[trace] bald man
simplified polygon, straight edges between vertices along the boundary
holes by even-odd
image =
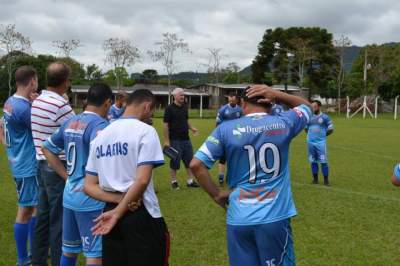
[[[176,177],[178,171],[180,167],[180,161],[182,160],[186,169],[187,175],[187,187],[194,188],[200,187],[193,179],[193,175],[189,167],[193,156],[193,150],[189,135],[189,130],[191,130],[195,136],[198,134],[198,130],[189,123],[188,118],[188,109],[185,103],[185,91],[181,88],[176,88],[172,93],[174,99],[173,103],[166,108],[164,116],[164,135],[165,147],[171,147],[178,151],[179,155],[176,159],[171,159],[170,163],[171,185],[172,189],[177,190],[179,187]]]

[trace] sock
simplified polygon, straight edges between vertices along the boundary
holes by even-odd
[[[329,167],[327,163],[323,163],[322,165],[321,163],[322,172],[325,179],[328,179],[329,173]]]
[[[27,262],[28,259],[27,244],[29,227],[28,224],[24,224],[16,223],[14,225],[14,235],[16,243],[18,261],[18,265],[22,265]]]
[[[224,180],[224,174],[219,174],[219,180]]]
[[[319,168],[317,163],[312,163],[311,166],[311,168],[313,176],[318,175]]]
[[[76,266],[77,257],[70,257],[63,255],[62,256],[60,262],[60,266]]]
[[[187,179],[187,184],[189,184],[189,185],[193,183],[193,178],[189,178],[191,179]]]
[[[34,229],[36,224],[36,216],[35,216],[31,217],[31,218],[29,222],[29,236],[30,252],[31,254],[34,233]]]

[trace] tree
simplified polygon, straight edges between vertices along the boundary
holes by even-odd
[[[240,67],[234,62],[230,62],[225,69],[222,70],[223,73],[225,73],[224,80],[223,78],[223,83],[229,84],[233,84],[236,83],[236,84],[240,83],[240,71],[239,73]]]
[[[78,39],[72,39],[70,40],[57,40],[52,42],[52,45],[59,50],[56,53],[63,57],[69,58],[72,52],[78,48],[81,47],[80,40]]]
[[[336,66],[337,72],[336,85],[338,92],[338,112],[340,115],[341,111],[341,93],[345,79],[345,70],[344,61],[345,49],[351,45],[351,40],[346,36],[342,34],[338,39],[334,40],[334,44],[336,49],[339,56],[339,64],[337,68]]]
[[[86,79],[91,81],[96,80],[97,80],[101,79],[101,75],[102,75],[100,68],[96,64],[86,65]]]
[[[106,54],[106,62],[113,66],[116,76],[117,86],[120,90],[122,83],[124,77],[120,76],[124,72],[116,70],[120,69],[125,69],[125,68],[133,65],[140,60],[141,56],[140,55],[140,51],[132,41],[128,39],[111,38],[104,41],[103,48]]]
[[[221,60],[223,56],[219,53],[222,51],[222,48],[207,48],[207,49],[209,53],[209,61],[207,66],[208,68],[208,73],[210,73],[213,75],[214,79],[214,83],[218,83],[219,81],[219,75],[221,71]]]
[[[304,81],[306,64],[308,64],[311,60],[315,59],[315,54],[313,50],[311,45],[310,40],[299,37],[295,38],[290,41],[291,48],[289,48],[289,52],[290,51],[288,56],[294,56],[297,67],[293,69],[295,69],[295,73],[297,74],[299,82],[298,82],[300,89],[303,85]]]
[[[8,91],[9,89],[8,95],[10,96],[13,89],[12,83],[11,83],[13,75],[14,69],[14,63],[18,58],[18,57],[22,56],[31,51],[31,42],[29,38],[25,36],[21,33],[16,30],[16,24],[9,24],[7,25],[0,25],[0,46],[7,54],[7,58],[6,65],[8,76]]]
[[[158,74],[157,70],[151,69],[147,69],[142,72],[143,79],[147,82],[153,83],[157,81],[159,77],[158,78]]]
[[[184,40],[180,38],[174,33],[167,33],[169,32],[163,34],[163,39],[160,41],[154,43],[158,47],[158,51],[148,51],[148,54],[152,57],[154,61],[158,61],[162,63],[167,73],[168,77],[168,84],[169,92],[168,103],[170,103],[171,95],[171,81],[172,77],[176,70],[177,66],[177,62],[175,57],[177,52],[179,51],[183,53],[188,53],[190,52],[188,44]]]

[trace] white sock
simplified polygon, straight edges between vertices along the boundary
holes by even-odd
[[[189,185],[193,183],[193,178],[191,178],[187,180],[187,182]]]

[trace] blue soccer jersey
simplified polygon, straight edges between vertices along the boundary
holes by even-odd
[[[333,125],[332,121],[329,116],[324,113],[320,113],[319,115],[312,115],[312,116],[309,123],[306,128],[308,129],[307,139],[308,143],[315,144],[321,143],[325,143],[326,142],[327,132],[329,130],[333,130]]]
[[[216,120],[217,125],[219,125],[224,122],[227,121],[239,118],[242,116],[242,110],[240,106],[238,105],[237,105],[234,107],[233,108],[230,104],[226,104],[219,109]]]
[[[394,169],[393,175],[400,181],[400,164],[397,164]]]
[[[59,130],[54,133],[44,144],[45,147],[54,154],[58,154],[63,150],[65,150],[67,161],[67,169],[68,177],[64,191],[63,200],[63,206],[75,211],[92,211],[102,209],[105,204],[90,197],[83,192],[84,180],[86,174],[85,169],[89,155],[90,143],[96,136],[98,132],[105,128],[108,124],[107,120],[92,112],[86,111],[73,117],[62,125]]]
[[[4,113],[3,120],[4,134],[7,146],[7,154],[12,174],[16,178],[35,177],[37,173],[37,165],[35,149],[31,129],[31,104],[29,100],[21,96],[15,95],[7,99],[4,108]]]
[[[124,111],[124,108],[119,108],[114,104],[109,108],[108,115],[108,119],[109,121],[113,121],[121,117]]]
[[[232,225],[252,225],[268,223],[282,220],[296,215],[296,210],[292,197],[288,159],[290,141],[307,125],[311,113],[309,107],[302,105],[289,111],[273,116],[263,113],[250,114],[237,120],[227,122],[216,128],[194,156],[200,160],[209,168],[222,157],[226,157],[228,168],[227,176],[228,184],[232,191],[229,198],[229,206],[227,214],[227,224]]]

